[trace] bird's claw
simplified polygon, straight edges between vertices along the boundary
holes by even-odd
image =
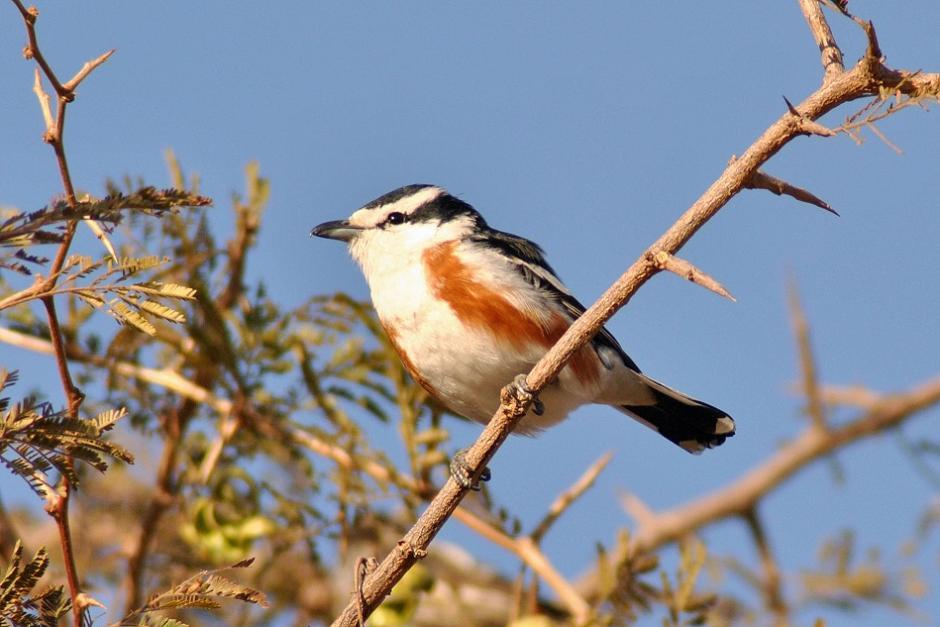
[[[488,467],[484,467],[477,481],[473,481],[472,476],[471,468],[466,459],[466,454],[468,449],[460,449],[453,457],[450,463],[450,469],[451,475],[462,488],[478,491],[482,488],[478,483],[489,481],[491,477],[491,473]]]
[[[527,383],[527,374],[519,374],[512,381],[511,385],[515,394],[516,398],[523,402],[532,402],[531,408],[534,414],[538,416],[542,416],[545,410],[544,405],[541,401],[536,393],[531,390]]]

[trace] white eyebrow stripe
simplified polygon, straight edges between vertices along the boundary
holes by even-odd
[[[414,194],[404,197],[393,202],[370,208],[359,209],[350,216],[349,221],[353,225],[365,227],[375,226],[385,220],[388,214],[392,212],[398,212],[408,215],[423,205],[446,193],[441,187],[432,186],[420,190]]]

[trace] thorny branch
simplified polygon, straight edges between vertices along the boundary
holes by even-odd
[[[551,586],[573,614],[586,607],[583,597],[558,573],[536,545],[562,511],[587,490],[609,461],[609,453],[593,464],[575,484],[552,504],[546,517],[530,535],[535,543],[512,537],[497,526],[464,507],[458,508],[454,515],[463,524],[494,544],[514,554]],[[418,481],[408,475],[390,472],[388,468],[374,461],[359,461],[338,445],[327,442],[300,428],[275,422],[244,407],[240,411],[248,413],[247,421],[267,437],[290,440],[317,455],[331,460],[346,469],[358,468],[380,484],[394,484],[418,497],[423,493]],[[206,404],[220,415],[230,417],[238,414],[232,401],[217,396],[207,389],[169,369],[153,369],[126,362],[110,360],[73,350],[68,353],[71,361],[112,368],[115,373],[142,382],[160,386],[194,403]],[[174,497],[175,491],[172,481],[172,465],[167,459],[176,456],[179,438],[167,438],[178,443],[164,449],[157,475],[157,489],[148,508],[137,544],[133,551],[126,585],[128,598],[139,598],[143,559],[158,519]],[[53,345],[46,340],[0,327],[0,342],[43,354],[53,354]],[[206,468],[202,467],[199,474],[205,479]]]
[[[67,107],[75,98],[75,89],[95,68],[108,59],[111,51],[88,63],[69,81],[63,85],[45,59],[39,47],[35,25],[39,11],[34,7],[26,8],[20,0],[11,0],[22,16],[27,33],[28,43],[24,51],[24,56],[35,61],[55,91],[58,98],[54,122],[50,106],[49,96],[45,93],[37,70],[34,86],[46,126],[44,140],[51,145],[55,153],[67,204],[74,209],[76,198],[64,146],[64,130]],[[70,222],[45,280],[39,281],[30,289],[41,298],[45,308],[57,366],[67,402],[68,416],[76,418],[85,396],[73,383],[69,370],[54,299],[50,294],[54,289],[75,233],[75,222]],[[55,500],[47,505],[47,510],[57,524],[72,606],[73,626],[82,626],[86,607],[97,602],[81,593],[81,583],[75,562],[69,522],[69,503],[71,487],[65,475],[60,478]]]
[[[874,29],[863,23],[870,43],[865,57],[847,72],[842,66],[841,55],[816,0],[798,0],[821,52],[825,72],[824,85],[797,106],[791,106],[740,158],[732,161],[722,175],[660,239],[656,241],[568,332],[527,377],[528,387],[535,393],[556,377],[570,357],[650,278],[665,268],[703,285],[714,279],[674,255],[732,196],[745,188],[763,188],[828,208],[791,192],[796,189],[817,200],[813,195],[760,172],[759,167],[796,136],[807,134],[829,136],[835,132],[815,122],[821,115],[849,101],[868,96],[882,96],[892,93],[914,98],[940,93],[940,75],[892,70],[884,66]],[[451,513],[518,556],[551,585],[553,568],[539,562],[543,557],[532,535],[515,538],[457,505],[465,493],[450,480],[417,523],[381,565],[362,582],[362,612],[367,616],[382,600],[392,586],[425,551],[434,536]],[[903,394],[881,397],[866,391],[850,393],[864,409],[857,421],[828,431],[808,429],[793,445],[809,440],[802,453],[791,451],[790,466],[783,462],[781,480],[821,454],[890,427],[926,405],[908,402],[915,397],[928,405],[940,399],[940,380]],[[89,63],[70,81],[63,84],[57,80],[35,45],[35,11],[25,9],[19,0],[12,0],[24,16],[30,41],[27,51],[38,63],[59,98],[54,119],[40,83],[36,91],[48,127],[46,138],[55,150],[70,204],[75,202],[62,142],[66,104],[74,98],[73,89],[96,67],[106,60],[110,52]],[[533,400],[528,395],[503,393],[501,409],[466,457],[471,466],[481,470]],[[207,389],[168,370],[156,370],[118,363],[116,371],[174,389],[191,402],[207,402],[237,424],[240,418],[231,401],[215,397]],[[375,478],[408,484],[410,477],[394,476],[382,464],[356,462],[347,452],[308,433],[288,426],[292,440],[347,467],[357,466]],[[637,503],[641,531],[669,521],[670,512],[654,513]],[[33,350],[53,351],[60,366],[66,362],[65,350],[39,339],[22,336],[12,343],[33,343]],[[66,240],[61,244],[53,268],[62,268],[76,224],[71,223]],[[584,597],[574,591],[574,601],[565,601],[574,616],[582,619],[590,609],[577,607]],[[354,602],[344,613],[335,624],[356,624],[359,610]],[[747,508],[735,507],[726,516],[752,514],[756,499]],[[260,426],[282,436],[284,426],[261,421]],[[77,586],[72,591],[76,619],[85,608],[75,602]],[[54,288],[55,281],[46,280],[31,289]],[[712,521],[698,518],[684,533]],[[819,391],[819,397],[828,403],[833,394],[827,389]],[[564,601],[566,580],[555,591]],[[681,534],[659,538],[657,547]],[[770,481],[762,489],[770,491],[778,484]],[[827,445],[812,439],[821,437],[830,438]],[[896,413],[905,407],[910,411],[901,417]],[[54,308],[50,314],[50,329],[54,324]],[[747,483],[747,476],[730,488]],[[75,389],[64,380],[66,390]],[[779,459],[776,455],[764,468]]]
[[[867,96],[877,95],[886,90],[906,93],[926,89],[940,93],[940,75],[893,70],[884,65],[873,27],[868,23],[863,23],[869,43],[865,56],[850,70],[835,73],[817,90],[796,107],[792,106],[755,141],[739,158],[732,161],[721,175],[705,192],[571,327],[536,365],[526,378],[527,388],[535,395],[557,376],[574,353],[595,335],[602,325],[633,296],[639,288],[663,268],[654,260],[661,251],[672,256],[735,195],[747,186],[761,166],[798,135],[808,134],[829,136],[836,133],[814,121],[824,114],[845,103]],[[432,539],[457,507],[467,491],[450,478],[411,529],[365,581],[362,592],[368,612],[378,606],[394,585],[425,552]],[[475,444],[466,452],[465,460],[476,478],[533,402],[533,397],[508,388],[501,394],[501,405]],[[357,603],[350,603],[334,622],[334,627],[355,625],[357,621]],[[805,446],[812,453],[820,445],[814,440],[820,436],[811,434]],[[843,433],[830,443],[846,441]]]

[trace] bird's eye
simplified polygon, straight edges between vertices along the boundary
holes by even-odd
[[[388,215],[386,222],[392,225],[397,225],[401,224],[405,222],[405,215],[400,212],[393,212]]]

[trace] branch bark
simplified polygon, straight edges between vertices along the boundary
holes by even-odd
[[[922,88],[927,82],[940,83],[940,75],[891,70],[882,64],[873,28],[868,28],[869,47],[865,56],[850,70],[835,74],[791,112],[787,111],[760,136],[740,157],[729,164],[723,173],[689,209],[575,322],[526,377],[526,387],[536,394],[555,378],[575,352],[595,335],[604,323],[635,294],[638,289],[661,269],[653,260],[660,251],[673,255],[710,219],[751,180],[760,167],[790,141],[803,133],[822,133],[815,120],[840,105],[865,96],[878,94],[883,89],[904,91]],[[361,590],[367,614],[374,609],[415,562],[425,555],[430,543],[467,492],[451,478],[411,529],[365,581]],[[503,391],[500,407],[474,445],[466,452],[465,459],[475,479],[529,407],[531,400]],[[333,627],[357,625],[357,603],[351,602],[334,622]]]
[[[820,0],[799,0],[799,5],[821,54],[821,61],[824,71],[824,81],[828,81],[844,71],[843,56],[841,51],[836,42],[820,5]]]

